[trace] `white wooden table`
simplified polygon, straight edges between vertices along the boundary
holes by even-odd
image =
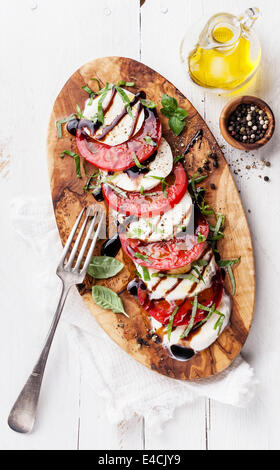
[[[0,92],[1,96],[0,119],[0,190],[1,220],[0,309],[1,313],[0,350],[1,377],[0,386],[0,449],[263,449],[279,449],[280,391],[279,356],[280,352],[279,291],[280,272],[278,239],[280,227],[279,195],[280,159],[278,129],[272,141],[260,151],[248,155],[229,148],[219,134],[218,119],[221,109],[228,98],[209,95],[188,85],[179,61],[179,44],[183,35],[200,16],[226,10],[237,13],[252,5],[240,0],[147,0],[141,8],[138,0],[12,0],[0,3]],[[155,436],[141,418],[134,418],[131,423],[112,426],[105,415],[103,401],[95,395],[81,376],[79,364],[70,354],[63,328],[58,328],[45,376],[36,431],[30,435],[19,435],[9,429],[6,420],[9,410],[39,351],[48,326],[40,314],[40,292],[34,291],[38,270],[33,250],[14,233],[9,216],[11,199],[16,196],[35,196],[49,193],[45,145],[48,119],[55,97],[69,76],[82,64],[96,57],[106,55],[122,55],[140,60],[165,76],[187,95],[206,120],[224,150],[227,160],[231,163],[251,228],[256,256],[257,292],[255,318],[251,332],[243,351],[246,358],[254,367],[259,381],[256,398],[247,409],[238,409],[201,399],[192,407],[179,408],[160,436]],[[244,92],[258,95],[270,103],[279,123],[280,115],[279,107],[280,91],[279,25],[280,4],[278,0],[258,0],[263,16],[256,26],[263,44],[263,60],[261,70],[254,81]],[[262,167],[261,159],[269,160],[272,167]],[[270,176],[270,183],[264,182],[263,176]],[[246,165],[257,166],[247,171]]]

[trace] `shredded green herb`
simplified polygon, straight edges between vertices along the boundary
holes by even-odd
[[[218,260],[217,263],[220,267],[225,267],[232,266],[240,262],[241,258],[241,257],[234,259],[222,260]]]
[[[162,190],[165,198],[167,198],[167,188],[169,185],[166,181],[164,177],[152,176],[153,175],[149,176],[146,177],[148,177],[156,179],[160,181],[162,186]]]
[[[156,107],[156,103],[155,103],[152,101],[145,99],[140,99],[140,103],[145,107],[150,108],[148,109],[152,109]]]
[[[211,308],[210,307],[209,312],[206,318],[200,321],[200,322],[195,325],[195,329],[197,329],[205,323],[210,319],[215,310],[215,304],[213,304]]]
[[[197,277],[190,273],[176,274],[155,273],[154,273],[153,272],[152,277],[168,278],[183,279],[187,279],[193,282],[198,283],[199,283],[199,279]]]
[[[142,279],[142,277],[139,271],[135,269],[134,271],[135,275],[141,279]]]
[[[149,272],[147,268],[148,267],[143,267],[142,265],[143,277],[144,281],[149,281],[151,280]]]
[[[116,85],[115,87],[118,93],[122,99],[122,100],[125,105],[127,112],[132,119],[133,117],[132,110],[130,104],[130,100],[129,98],[125,92],[120,86]]]
[[[104,117],[102,104],[106,97],[109,89],[109,85],[107,82],[106,85],[98,102],[98,120],[103,126],[104,122]]]
[[[62,124],[66,123],[75,118],[75,115],[73,114],[67,117],[57,121],[56,124],[57,132],[57,136],[58,138],[62,138]]]
[[[81,109],[77,103],[76,105],[77,113],[77,117],[80,119],[86,118],[85,117],[82,112]]]
[[[174,160],[174,164],[175,164],[179,161],[186,158],[185,157],[184,155],[179,155],[175,157]]]
[[[152,264],[152,261],[148,259],[148,256],[146,255],[144,255],[140,253],[134,253],[134,257],[137,258],[141,259],[145,261],[150,264]]]
[[[198,233],[197,242],[200,243],[204,243],[202,242],[206,241],[206,237],[199,232]]]
[[[218,333],[219,335],[223,324],[224,318],[225,320],[225,315],[217,310],[215,308],[215,304],[213,304],[211,308],[205,306],[199,303],[198,302],[197,308],[201,310],[208,311],[209,313],[209,314],[205,320],[206,321],[203,320],[204,323],[208,320],[213,313],[214,313],[220,317],[218,319],[214,326],[214,330],[216,330],[218,327],[219,329]],[[199,323],[197,326],[198,327]]]
[[[66,150],[62,152],[60,156],[62,157],[60,158],[64,158],[65,155],[68,155],[74,158],[75,163],[76,173],[77,177],[79,178],[83,177],[81,175],[80,160],[80,156],[72,151]]]
[[[120,87],[123,86],[130,87],[134,87],[135,85],[135,83],[133,82],[127,82],[123,80],[119,80],[118,82],[118,86]]]
[[[92,88],[90,88],[86,85],[81,87],[83,88],[82,89],[88,93],[90,95],[94,94],[93,90],[90,89]]]
[[[168,336],[168,340],[170,340],[171,335],[173,326],[174,318],[179,308],[180,307],[176,307],[172,313],[170,317],[169,322],[167,328]]]
[[[113,190],[124,198],[126,199],[127,197],[126,193],[122,190],[116,186],[111,184],[107,181],[106,180],[106,184]]]
[[[134,151],[133,156],[133,158],[136,166],[140,169],[145,168],[145,166],[140,163]]]
[[[157,143],[155,141],[154,142],[150,136],[145,136],[144,139],[148,145],[155,147],[157,146]]]
[[[194,325],[195,317],[197,312],[197,308],[198,304],[197,296],[196,294],[194,300],[193,304],[191,317],[188,325],[181,336],[181,338],[185,338],[188,336]]]
[[[96,81],[98,85],[99,91],[103,88],[102,87],[100,82],[97,78],[93,77],[95,78],[90,78],[91,81]]]

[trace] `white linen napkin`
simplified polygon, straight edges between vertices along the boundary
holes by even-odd
[[[176,407],[192,403],[197,397],[202,396],[235,406],[245,407],[254,396],[257,381],[254,376],[253,369],[239,356],[227,370],[215,377],[194,382],[185,382],[167,378],[149,370],[130,357],[116,345],[103,331],[89,311],[75,288],[72,288],[65,305],[61,320],[67,332],[70,343],[74,350],[79,356],[82,368],[82,372],[96,393],[105,398],[109,419],[114,422],[130,419],[135,413],[146,418],[155,429],[160,429],[162,423],[171,418]],[[44,260],[38,271],[38,290],[42,298],[42,311],[53,316],[61,287],[60,281],[55,273],[62,248],[51,203],[49,198],[34,199],[22,197],[11,202],[11,215],[14,228],[25,240],[35,246],[34,256]]]

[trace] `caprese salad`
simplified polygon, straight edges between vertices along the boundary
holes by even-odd
[[[231,307],[231,297],[224,288],[224,277],[227,270],[232,284],[232,294],[235,294],[235,283],[232,267],[241,259],[221,260],[217,247],[218,240],[224,237],[225,216],[217,213],[205,203],[205,190],[201,184],[208,177],[209,161],[190,178],[187,174],[184,164],[190,148],[203,138],[203,133],[200,129],[181,155],[174,157],[170,145],[162,135],[162,127],[155,103],[147,99],[143,91],[133,94],[130,90],[134,83],[121,81],[116,85],[108,83],[95,92],[86,84],[83,88],[89,96],[82,111],[78,104],[76,113],[56,123],[58,138],[62,137],[62,125],[66,124],[67,131],[75,137],[78,154],[66,149],[61,156],[69,155],[75,159],[77,177],[81,177],[80,156],[92,165],[92,171],[84,187],[84,191],[91,191],[97,201],[106,200],[116,224],[117,233],[103,244],[101,253],[104,263],[103,272],[109,264],[115,275],[121,268],[108,260],[116,255],[120,247],[135,265],[135,279],[128,284],[128,291],[136,297],[150,319],[152,333],[168,351],[171,356],[179,360],[188,360],[197,352],[209,347],[223,331],[230,321]],[[161,113],[168,117],[170,129],[178,136],[186,124],[187,111],[179,107],[175,98],[163,94]],[[93,299],[98,303],[117,312],[124,311],[123,307],[112,307],[113,300],[106,302],[107,292],[99,287],[98,291],[93,289]],[[218,165],[216,154],[210,156],[214,167]],[[102,258],[91,266],[101,266]]]

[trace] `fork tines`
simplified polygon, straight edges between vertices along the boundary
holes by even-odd
[[[104,229],[105,214],[103,208],[97,205],[90,205],[87,209],[83,208],[78,217],[72,229],[64,247],[62,255],[57,270],[57,274],[62,271],[70,272],[81,275],[85,275],[87,271],[96,243],[102,228]],[[83,217],[86,212],[86,216],[79,231],[78,227]],[[72,248],[70,248],[76,234],[77,231],[77,236]],[[91,238],[92,240],[86,253],[87,247]],[[83,238],[83,242],[80,249],[78,248]],[[69,252],[69,257],[67,261],[66,257]],[[85,254],[86,256],[84,261]],[[74,265],[75,258],[76,260]]]

